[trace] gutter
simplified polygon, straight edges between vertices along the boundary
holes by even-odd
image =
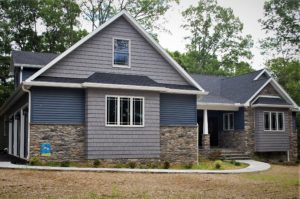
[[[27,89],[26,89],[24,85],[22,85],[22,91],[27,92],[28,94],[28,125],[27,129],[28,127],[27,146],[27,155],[26,159],[29,160],[30,156],[30,132],[31,116],[31,91]]]

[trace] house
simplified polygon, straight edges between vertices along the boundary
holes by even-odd
[[[297,105],[280,85],[276,81],[266,69],[257,71],[233,77],[214,76],[198,74],[192,74],[192,76],[209,94],[198,99],[197,104],[197,120],[202,136],[199,136],[199,144],[203,149],[208,150],[212,147],[237,149],[249,155],[271,153],[278,158],[280,153],[284,153],[288,160],[297,160],[297,143],[296,114],[300,109]]]
[[[285,151],[292,160],[297,156],[296,143],[296,131],[293,126],[295,114],[299,109],[295,103],[270,75],[267,71],[263,70],[232,78],[197,75],[190,75],[175,62],[140,26],[127,12],[122,11],[61,54],[40,53],[12,51],[11,71],[14,75],[16,88],[12,95],[0,110],[0,149],[8,148],[8,154],[27,160],[38,155],[40,159],[61,161],[66,160],[75,161],[101,159],[118,161],[132,159],[140,161],[197,162],[200,147],[209,152],[210,146],[237,148],[248,154],[270,151]]]

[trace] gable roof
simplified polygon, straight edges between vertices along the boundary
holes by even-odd
[[[274,87],[276,91],[280,93],[286,101],[293,105],[295,108],[299,109],[298,105],[297,105],[280,85],[273,78],[267,70],[264,69],[237,76],[233,77],[217,76],[197,74],[193,74],[191,75],[197,82],[203,86],[203,88],[209,92],[209,95],[205,96],[201,98],[200,102],[205,103],[219,103],[234,104],[239,103],[247,106],[251,104],[250,103],[264,87],[270,83]],[[273,99],[272,103],[276,102]],[[278,102],[281,104],[283,102]]]
[[[58,56],[58,54],[50,53],[28,52],[30,51],[12,51],[12,59],[15,67],[16,66],[29,66],[33,67],[35,66],[41,68],[47,64],[51,61]]]
[[[284,100],[283,99],[278,97],[279,98],[270,97],[272,98],[268,97],[259,97],[252,103],[255,104],[273,104],[284,105],[288,105],[288,103]]]
[[[31,76],[25,82],[29,82],[33,80],[39,76],[58,62],[78,47],[98,33],[117,19],[122,16],[148,41],[159,53],[162,57],[164,57],[173,68],[191,85],[195,87],[199,90],[203,92],[205,92],[205,91],[187,72],[168,54],[150,35],[136,22],[134,18],[129,15],[124,9],[123,11],[122,11],[100,26],[95,30],[83,38],[68,49],[54,59],[45,66]]]

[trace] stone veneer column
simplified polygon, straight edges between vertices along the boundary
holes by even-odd
[[[244,134],[243,143],[241,147],[242,150],[243,148],[245,153],[249,155],[253,155],[255,150],[254,131],[254,116],[255,110],[251,108],[245,108],[244,113]]]
[[[80,161],[85,159],[85,155],[84,140],[85,140],[84,133],[84,125],[73,125],[43,124],[30,124],[30,158],[34,157],[38,157],[42,160],[61,161]],[[50,143],[52,148],[51,155],[50,157],[44,157],[40,156],[40,143]]]
[[[198,142],[197,138],[198,134],[198,127],[172,126],[160,126],[160,143],[161,151],[160,160],[163,161],[182,163],[193,163],[197,162],[198,158]]]
[[[202,149],[206,151],[210,150],[210,134],[202,134]]]
[[[289,160],[292,161],[296,161],[298,158],[298,149],[297,134],[296,129],[293,128],[292,113],[291,111],[288,111],[288,120],[289,128],[287,128],[289,136],[289,144],[290,142],[289,151]]]

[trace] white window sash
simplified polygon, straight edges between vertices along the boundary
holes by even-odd
[[[145,117],[144,119],[145,112],[144,105],[145,101],[144,97],[132,96],[121,96],[107,95],[105,98],[106,102],[105,113],[106,116],[105,121],[105,126],[110,127],[144,127],[145,121]],[[110,119],[107,117],[108,105],[107,101],[108,97],[116,97],[117,99],[117,107],[118,105],[117,112],[117,124],[109,124],[108,120]],[[121,98],[129,98],[130,100],[130,104],[129,102],[130,107],[129,111],[130,117],[130,125],[121,125],[120,123],[121,109],[120,104]],[[133,120],[134,116],[133,111],[133,99],[139,99],[141,100],[143,104],[142,109],[142,124],[140,125],[134,125]]]

